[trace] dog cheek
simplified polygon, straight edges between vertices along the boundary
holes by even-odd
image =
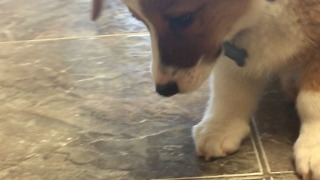
[[[199,88],[199,87],[202,83],[199,82],[200,78],[199,77],[200,74],[196,73],[197,72],[194,69],[189,71],[185,71],[179,75],[178,82],[177,82],[179,86],[180,92],[181,93],[188,93],[194,91]]]
[[[208,64],[206,63],[201,63],[196,67],[180,74],[179,75],[178,82],[181,93],[188,93],[196,90],[201,87],[204,82],[208,79],[211,74],[212,71],[215,64],[215,63]]]

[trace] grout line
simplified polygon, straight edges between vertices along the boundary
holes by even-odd
[[[278,172],[274,172],[270,173],[270,180],[275,180],[275,178],[280,177],[285,177],[289,175],[291,175],[297,177],[298,180],[299,178],[296,174],[295,172],[291,171],[286,171],[280,172],[280,171]]]
[[[261,158],[260,159],[258,148],[256,142],[255,142],[253,133],[251,133],[251,142],[253,146],[256,158],[257,161],[259,166],[259,170],[263,176],[263,170]]]
[[[216,179],[220,178],[218,179],[231,178],[256,178],[254,179],[258,178],[263,179],[264,177],[260,174],[262,173],[250,173],[248,174],[242,174],[226,175],[209,176],[193,177],[177,178],[173,178],[157,179],[151,179],[154,180],[194,180],[211,179]]]
[[[264,173],[267,175],[271,173],[271,170],[266,153],[261,140],[260,135],[256,122],[254,118],[252,118],[252,122],[251,120],[253,131],[255,132],[253,132],[255,136],[255,140],[258,147],[258,151],[260,156],[260,160],[261,158],[264,165],[265,169],[264,168]]]
[[[10,44],[21,43],[25,43],[34,42],[32,43],[41,42],[53,41],[66,40],[71,40],[82,39],[99,38],[113,37],[126,36],[138,36],[147,35],[150,33],[146,32],[139,32],[135,33],[125,33],[113,34],[89,36],[80,36],[70,37],[56,38],[40,39],[26,40],[8,41],[0,42],[0,46],[2,44]]]
[[[295,175],[295,172],[293,171],[280,171],[278,172],[272,172],[269,174],[274,175],[285,175],[290,174]]]

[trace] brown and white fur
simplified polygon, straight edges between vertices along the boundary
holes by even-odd
[[[254,112],[264,87],[271,77],[278,76],[287,82],[285,86],[289,88],[296,87],[298,92],[296,101],[302,124],[300,135],[294,147],[294,153],[297,173],[304,179],[320,179],[320,0],[123,0],[134,16],[145,23],[151,33],[153,55],[152,72],[156,86],[163,88],[173,83],[177,86],[180,94],[194,91],[210,77],[211,89],[211,96],[207,110],[201,122],[192,128],[197,154],[208,159],[215,157],[224,157],[238,150],[242,140],[249,134],[249,119]],[[221,53],[221,43],[229,41],[240,48],[246,49],[249,55],[245,67],[239,67],[232,61]],[[187,14],[192,14],[192,22],[186,26],[179,24],[179,18]]]

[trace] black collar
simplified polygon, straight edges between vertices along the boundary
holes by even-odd
[[[223,43],[224,55],[227,57],[236,62],[236,64],[240,67],[244,67],[246,64],[246,60],[248,56],[247,50],[239,48],[230,42],[225,42]]]

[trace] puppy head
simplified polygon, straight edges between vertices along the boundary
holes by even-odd
[[[184,93],[193,91],[202,85],[211,73],[215,61],[222,51],[221,44],[230,36],[244,27],[235,27],[238,21],[249,11],[252,2],[257,0],[162,0],[123,0],[135,17],[145,23],[149,30],[151,35],[153,55],[152,72],[157,88],[158,93],[164,96],[171,96],[177,93]]]

